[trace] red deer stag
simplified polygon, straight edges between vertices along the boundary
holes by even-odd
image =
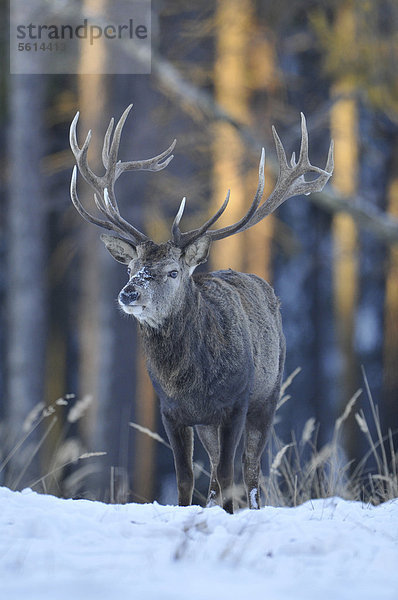
[[[79,214],[86,220],[115,234],[102,234],[101,238],[113,258],[127,266],[128,281],[118,295],[120,308],[137,319],[142,338],[149,373],[160,402],[162,419],[173,450],[180,506],[191,504],[194,483],[192,465],[194,427],[209,456],[211,468],[208,504],[220,503],[227,512],[233,513],[232,489],[234,474],[234,458],[239,440],[244,434],[243,475],[249,508],[260,507],[259,488],[260,462],[280,392],[285,356],[285,345],[278,300],[271,286],[256,275],[224,270],[194,275],[196,267],[207,260],[211,243],[246,230],[271,213],[290,197],[322,190],[333,172],[333,147],[331,143],[325,169],[311,165],[308,154],[308,137],[305,118],[301,114],[301,146],[298,161],[293,154],[289,165],[282,143],[274,127],[273,132],[279,164],[279,174],[274,190],[261,205],[264,183],[264,148],[261,155],[258,186],[251,207],[237,223],[218,229],[211,228],[227,208],[229,193],[219,210],[201,226],[184,233],[179,228],[185,205],[183,198],[172,227],[171,240],[158,245],[121,216],[114,191],[115,182],[123,172],[137,170],[160,171],[170,163],[176,140],[167,150],[150,159],[124,162],[117,159],[123,125],[131,109],[131,104],[122,115],[112,136],[114,122],[112,118],[105,135],[102,153],[105,175],[95,175],[86,161],[91,131],[80,149],[77,141],[76,130],[79,113],[75,116],[70,128],[70,144],[81,175],[93,189],[96,206],[104,218],[90,215],[79,201],[76,188],[77,170],[75,165],[71,181],[71,199]],[[305,180],[306,173],[315,173],[319,177],[310,181]]]

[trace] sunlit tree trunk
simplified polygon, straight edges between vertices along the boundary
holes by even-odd
[[[215,21],[216,31],[216,52],[214,74],[214,92],[217,101],[236,118],[242,121],[248,121],[247,55],[250,35],[251,0],[225,2],[218,0],[216,7]],[[251,204],[242,170],[245,164],[245,149],[241,140],[230,124],[218,123],[215,126],[213,148],[214,163],[213,182],[213,212],[220,206],[229,188],[231,189],[231,199],[226,212],[216,224],[220,227],[238,221]],[[231,268],[242,271],[244,265],[244,234],[239,234],[214,245],[212,256],[212,267],[217,268]]]
[[[346,402],[354,392],[357,382],[357,375],[353,350],[354,321],[357,296],[358,259],[357,254],[357,232],[356,227],[351,216],[342,213],[335,216],[333,220],[333,232],[335,252],[334,257],[334,286],[335,312],[342,358],[341,401]],[[335,143],[335,168],[333,176],[333,185],[343,194],[349,196],[355,194],[358,164],[357,149],[357,114],[356,101],[352,99],[344,99],[336,102],[331,112],[331,133]],[[340,93],[344,90],[340,86],[335,92]]]
[[[107,406],[110,400],[110,368],[112,364],[113,338],[111,327],[111,307],[104,291],[110,266],[99,238],[99,230],[94,226],[81,221],[81,291],[79,315],[79,340],[80,350],[79,397],[92,396],[93,400],[90,411],[80,424],[85,439],[91,450],[105,451],[109,454],[101,463],[101,473],[90,484],[98,488],[88,491],[95,496],[104,496],[105,490],[109,487],[110,475],[109,467],[115,463],[112,459],[113,443],[109,431],[112,427],[112,421],[108,421]],[[103,173],[103,167],[100,161],[103,137],[107,124],[106,120],[107,92],[104,76],[100,74],[83,75],[78,76],[78,105],[80,112],[78,139],[81,146],[89,129],[93,131],[88,157],[94,171]],[[95,45],[84,44],[80,58],[80,72],[101,72],[101,67],[106,60],[105,48],[98,39]],[[93,191],[80,179],[78,192],[82,203],[92,211],[96,211],[93,201]],[[105,8],[105,0],[85,0],[81,12],[102,15]]]
[[[340,403],[345,404],[356,390],[358,383],[358,375],[353,346],[355,313],[358,293],[358,263],[357,230],[352,218],[343,212],[334,216],[332,227],[334,243],[333,273],[334,291],[334,307],[338,338],[342,360],[341,370]],[[354,195],[357,190],[358,156],[358,115],[356,99],[348,97],[353,90],[351,81],[342,80],[334,85],[333,93],[337,96],[347,96],[336,101],[331,110],[331,134],[335,144],[335,167],[333,177],[333,184],[340,193],[349,196]],[[355,14],[352,6],[349,2],[346,6],[340,6],[335,25],[343,39],[355,39]]]
[[[358,370],[354,350],[354,337],[355,315],[358,297],[358,260],[357,231],[354,221],[348,214],[341,213],[334,216],[332,227],[334,246],[333,271],[334,299],[334,311],[341,361],[341,376],[339,384],[339,402],[341,406],[345,405],[355,392],[359,383]],[[335,167],[333,177],[333,184],[341,194],[349,196],[356,192],[358,163],[357,148],[357,112],[356,99],[344,99],[336,102],[331,111],[331,134],[335,144]],[[355,455],[358,438],[357,429],[351,416],[346,426],[346,446],[349,456]],[[336,93],[341,93],[350,90],[343,86],[336,87]]]
[[[274,42],[268,31],[256,33],[254,18],[252,24],[252,34],[256,39],[256,44],[249,45],[250,61],[249,89],[256,93],[265,93],[268,98],[276,97],[279,91],[280,83],[278,75],[276,51]],[[246,263],[245,268],[249,271],[255,273],[268,281],[272,281],[272,239],[275,227],[275,215],[270,215],[245,233],[245,251]],[[258,164],[249,171],[246,180],[246,192],[244,201],[247,209],[254,193],[258,182]],[[265,171],[265,185],[263,197],[263,202],[271,192],[275,184],[275,178],[266,160]],[[261,103],[261,108],[265,113],[256,115],[263,128],[266,120],[265,103]],[[270,152],[270,148],[266,148],[266,152]],[[257,156],[260,157],[260,148]]]

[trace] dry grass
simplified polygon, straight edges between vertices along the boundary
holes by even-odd
[[[378,408],[373,399],[365,372],[363,371],[365,385],[366,399],[371,417],[371,423],[366,419],[364,408],[354,412],[356,422],[367,442],[368,450],[361,459],[349,461],[343,446],[343,431],[348,418],[354,410],[363,392],[359,389],[349,401],[341,415],[337,418],[330,442],[319,448],[317,441],[318,425],[312,417],[305,424],[299,441],[293,435],[291,442],[287,444],[282,442],[273,430],[268,459],[271,466],[268,475],[264,477],[262,488],[265,504],[276,506],[295,506],[311,499],[335,496],[377,504],[398,497],[398,473],[397,468],[398,452],[394,444],[397,432],[388,431],[386,435],[382,433]],[[271,457],[271,448],[276,448],[276,455]]]
[[[88,465],[80,466],[79,462],[105,455],[105,452],[86,452],[81,443],[77,438],[69,436],[71,425],[81,419],[91,404],[92,398],[88,396],[71,403],[75,399],[75,395],[69,394],[48,405],[39,402],[27,416],[22,426],[23,435],[20,440],[4,457],[0,465],[0,476],[6,475],[4,479],[8,488],[15,490],[24,487],[29,487],[37,491],[45,492],[63,489],[62,495],[72,496],[81,481],[95,471],[91,460]],[[26,475],[32,462],[47,441],[53,429],[59,421],[64,423],[54,448],[45,474],[31,481],[26,481]],[[24,453],[24,466],[16,471],[13,467],[13,459],[19,452],[23,452],[25,444],[29,450]],[[29,448],[29,439],[33,432],[40,428],[42,432],[39,440],[33,448]],[[67,468],[73,465],[77,467],[71,474],[67,473]]]
[[[336,420],[330,441],[319,448],[318,439],[319,426],[314,418],[308,419],[299,437],[293,434],[289,441],[282,441],[272,429],[267,452],[269,468],[262,482],[262,500],[264,505],[281,506],[295,506],[311,499],[334,496],[376,504],[398,497],[398,452],[396,448],[396,432],[389,430],[386,434],[382,433],[378,407],[373,399],[366,376],[363,371],[365,394],[360,390],[350,399],[342,413]],[[23,428],[24,433],[20,441],[3,459],[0,465],[0,477],[7,468],[6,484],[12,489],[18,489],[21,483],[38,491],[63,490],[61,495],[73,496],[76,490],[82,488],[82,482],[101,467],[86,459],[101,457],[105,452],[87,453],[76,438],[70,437],[69,427],[82,417],[88,408],[91,401],[87,397],[71,404],[72,396],[59,399],[50,406],[37,405],[26,418]],[[24,478],[31,462],[46,441],[57,421],[62,418],[64,422],[46,474],[33,481],[25,482]],[[363,457],[354,461],[348,460],[343,443],[343,434],[348,419],[354,413],[355,423],[366,440],[368,449]],[[40,440],[31,452],[22,469],[14,475],[9,469],[13,459],[38,427],[43,431]],[[116,490],[116,471],[111,469],[109,501],[127,502],[130,494],[126,477],[124,483],[124,497],[120,497],[120,490]],[[131,427],[165,446],[171,451],[170,444],[159,435],[135,423],[130,423]],[[285,393],[294,377],[300,372],[298,368],[286,381],[282,389],[277,411],[291,398]],[[235,486],[234,493],[236,505],[245,506],[245,495],[243,486]],[[195,478],[209,478],[209,473],[200,464],[194,463]],[[361,396],[368,404],[368,410],[356,409]],[[204,503],[206,498],[196,489],[196,498]]]
[[[343,430],[349,417],[355,409],[359,399],[364,393],[359,389],[349,401],[342,413],[336,420],[330,442],[319,448],[317,440],[319,426],[314,418],[308,419],[304,426],[299,439],[293,434],[291,440],[287,443],[278,438],[274,428],[272,429],[268,446],[268,462],[270,466],[268,474],[262,478],[262,500],[264,505],[279,506],[295,506],[312,499],[337,496],[350,500],[358,500],[373,504],[377,504],[398,497],[398,452],[395,445],[396,432],[388,431],[386,435],[382,434],[378,408],[373,399],[365,373],[363,373],[367,401],[369,405],[372,422],[368,423],[363,408],[354,413],[356,423],[365,437],[368,445],[368,450],[361,459],[354,461],[348,460],[343,444]],[[300,372],[299,368],[283,384],[277,411],[291,398],[285,392],[295,376]],[[236,506],[246,506],[244,486],[235,486],[234,494]],[[130,422],[131,426],[170,448],[169,444],[157,434]],[[199,475],[204,472],[208,475],[201,466],[195,463],[195,472]],[[199,491],[195,489],[196,497],[203,497]]]

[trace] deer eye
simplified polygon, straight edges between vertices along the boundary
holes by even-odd
[[[172,278],[176,278],[178,276],[178,272],[177,270],[173,270],[168,273],[168,276]]]

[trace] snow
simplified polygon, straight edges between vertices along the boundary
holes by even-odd
[[[260,508],[259,507],[257,503],[257,498],[256,500],[257,492],[257,488],[253,488],[250,492],[250,498],[251,506],[256,509]]]
[[[226,514],[221,508],[179,507],[148,504],[109,505],[83,500],[66,500],[25,490],[20,493],[0,487],[0,597],[9,600],[81,600],[128,598],[143,600],[197,600],[259,598],[270,600],[398,600],[398,499],[375,507],[336,498],[312,501],[296,508],[267,507],[257,511],[242,510],[233,515]]]

